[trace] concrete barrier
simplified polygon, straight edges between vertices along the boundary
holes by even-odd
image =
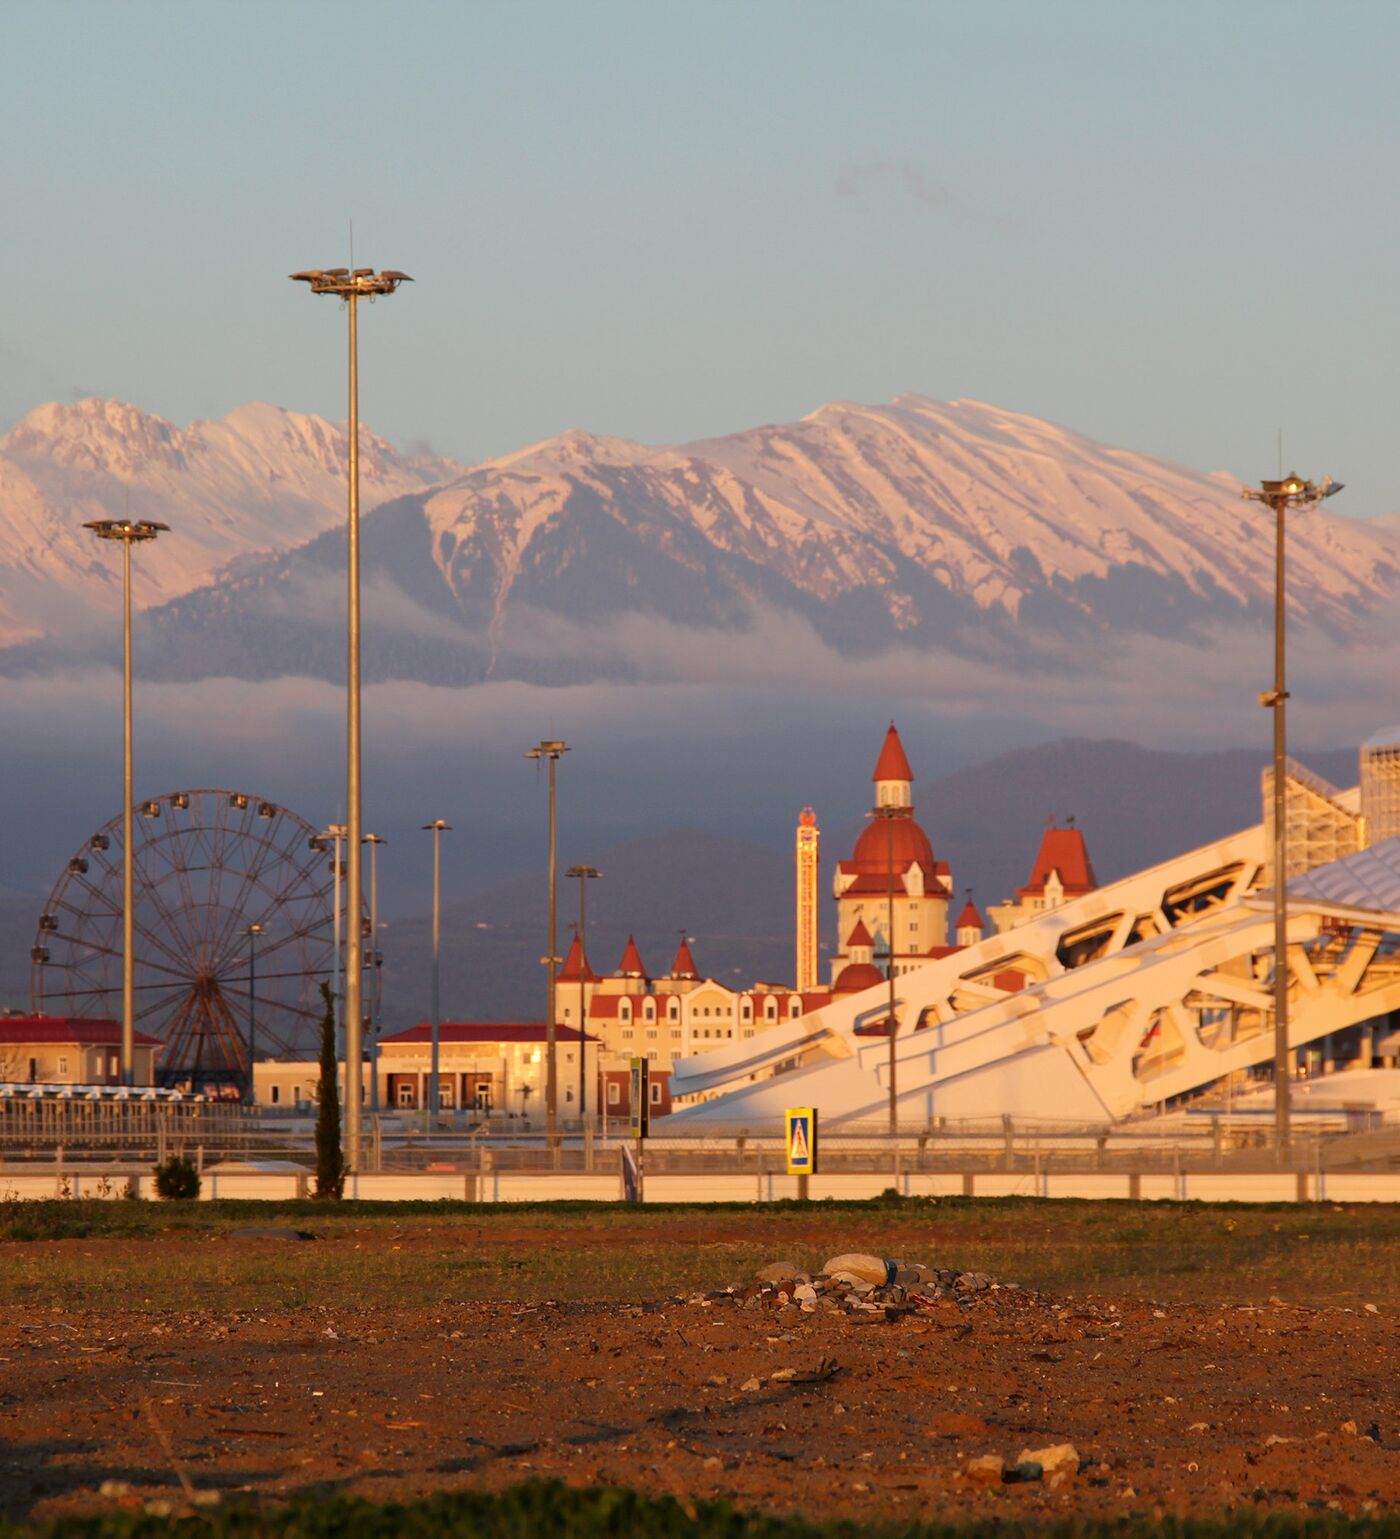
[[[1400,1202],[1400,1173],[1229,1172],[1009,1172],[981,1169],[965,1172],[883,1172],[818,1174],[809,1181],[812,1200],[866,1200],[895,1187],[905,1197],[975,1196],[1270,1203],[1277,1202]],[[578,1200],[613,1202],[622,1196],[616,1169],[590,1173],[487,1170],[477,1173],[365,1173],[347,1180],[345,1196],[378,1201],[433,1201],[528,1202]],[[644,1196],[648,1203],[756,1202],[797,1198],[797,1178],[777,1171],[699,1174],[648,1173]],[[138,1198],[154,1199],[154,1181],[149,1172],[36,1169],[0,1171],[0,1200],[124,1198],[130,1188]],[[291,1200],[313,1188],[312,1173],[232,1171],[222,1174],[216,1166],[204,1170],[201,1199]]]

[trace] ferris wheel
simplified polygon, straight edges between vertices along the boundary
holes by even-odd
[[[334,963],[335,878],[325,842],[312,826],[285,808],[247,793],[190,789],[143,802],[136,810],[133,850],[134,884],[135,1028],[163,1041],[155,1072],[161,1084],[247,1086],[253,1059],[314,1050],[322,1013],[317,984],[330,976]],[[35,1011],[55,1015],[120,1017],[122,987],[122,819],[120,815],[90,837],[67,863],[40,918],[32,956],[32,994]]]

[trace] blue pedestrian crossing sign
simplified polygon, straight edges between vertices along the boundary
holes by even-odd
[[[816,1108],[790,1108],[785,1111],[785,1137],[787,1170],[788,1174],[809,1175],[817,1172],[817,1134],[818,1114]]]

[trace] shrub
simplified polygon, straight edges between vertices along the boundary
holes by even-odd
[[[192,1200],[199,1196],[202,1184],[200,1175],[193,1160],[184,1155],[174,1154],[154,1167],[155,1184],[157,1195],[166,1200]]]

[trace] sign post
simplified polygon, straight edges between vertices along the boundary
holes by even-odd
[[[793,1108],[785,1110],[785,1143],[787,1172],[797,1176],[797,1200],[806,1201],[809,1197],[809,1177],[818,1170],[818,1113],[816,1108]]]
[[[643,1144],[649,1133],[650,1094],[649,1071],[649,1060],[643,1056],[634,1056],[630,1061],[630,1112],[632,1136],[635,1142],[636,1200],[640,1202],[644,1200],[644,1163]]]

